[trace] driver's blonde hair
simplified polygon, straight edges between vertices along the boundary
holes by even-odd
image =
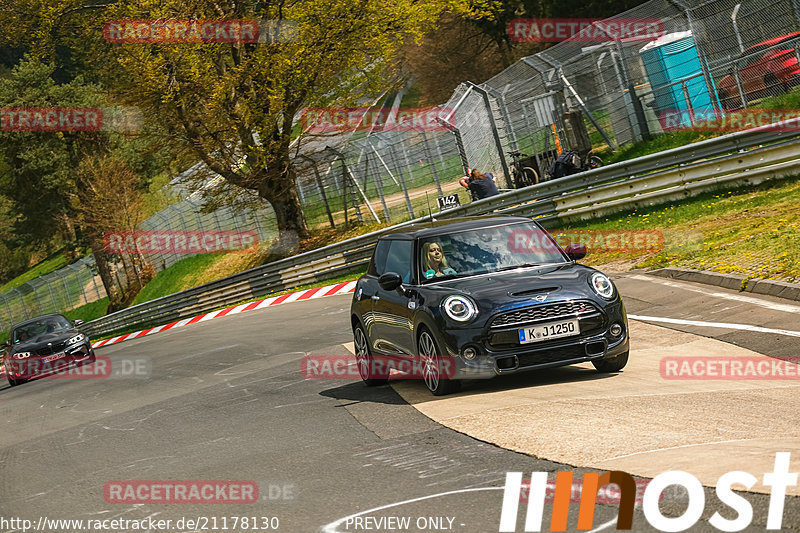
[[[432,265],[429,258],[429,250],[432,245],[438,245],[442,253],[442,259],[440,263],[440,272],[449,267],[448,266],[447,261],[444,255],[444,251],[441,243],[434,241],[426,242],[423,246],[422,264],[423,268],[423,272],[430,270],[435,270]]]

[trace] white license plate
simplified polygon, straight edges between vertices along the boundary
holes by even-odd
[[[43,358],[43,362],[46,363],[54,361],[65,357],[66,353],[61,353],[49,356]]]
[[[578,320],[571,320],[569,321],[557,322],[545,324],[524,328],[518,329],[520,344],[539,342],[564,337],[579,335],[580,333]]]

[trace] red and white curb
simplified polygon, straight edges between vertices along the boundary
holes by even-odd
[[[199,315],[168,324],[131,333],[92,343],[93,349],[161,332],[180,327],[229,315],[296,301],[306,300],[346,293],[353,293],[356,283],[356,280],[323,287],[314,288],[256,301]]]

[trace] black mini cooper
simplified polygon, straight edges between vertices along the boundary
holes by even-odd
[[[359,373],[368,386],[386,383],[388,366],[374,364],[376,359],[399,361],[395,368],[420,368],[420,376],[434,396],[456,391],[461,379],[485,378],[527,370],[590,362],[601,372],[617,372],[626,365],[629,351],[628,325],[623,301],[611,280],[600,271],[575,263],[586,255],[586,246],[574,244],[562,249],[546,230],[529,218],[513,217],[456,219],[406,226],[380,237],[365,275],[357,282],[351,307],[351,319]]]

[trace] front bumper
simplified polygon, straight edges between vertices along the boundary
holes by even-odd
[[[22,359],[9,359],[5,366],[5,371],[10,378],[15,379],[31,379],[41,375],[45,375],[65,369],[71,363],[75,363],[89,360],[94,354],[89,342],[87,341],[70,346],[64,349],[64,356],[56,359],[45,360],[58,354],[46,355],[33,355],[28,358]]]
[[[566,316],[555,320],[549,319],[497,330],[486,328],[447,330],[443,331],[443,342],[455,363],[455,373],[452,379],[483,379],[520,372],[575,364],[617,357],[629,350],[628,324],[622,302],[618,300],[595,313],[577,317]],[[578,318],[581,334],[538,343],[521,344],[514,338],[519,327],[525,327]],[[616,337],[610,333],[611,324],[621,324],[622,333]],[[472,360],[463,356],[465,348],[472,348],[478,353]]]

